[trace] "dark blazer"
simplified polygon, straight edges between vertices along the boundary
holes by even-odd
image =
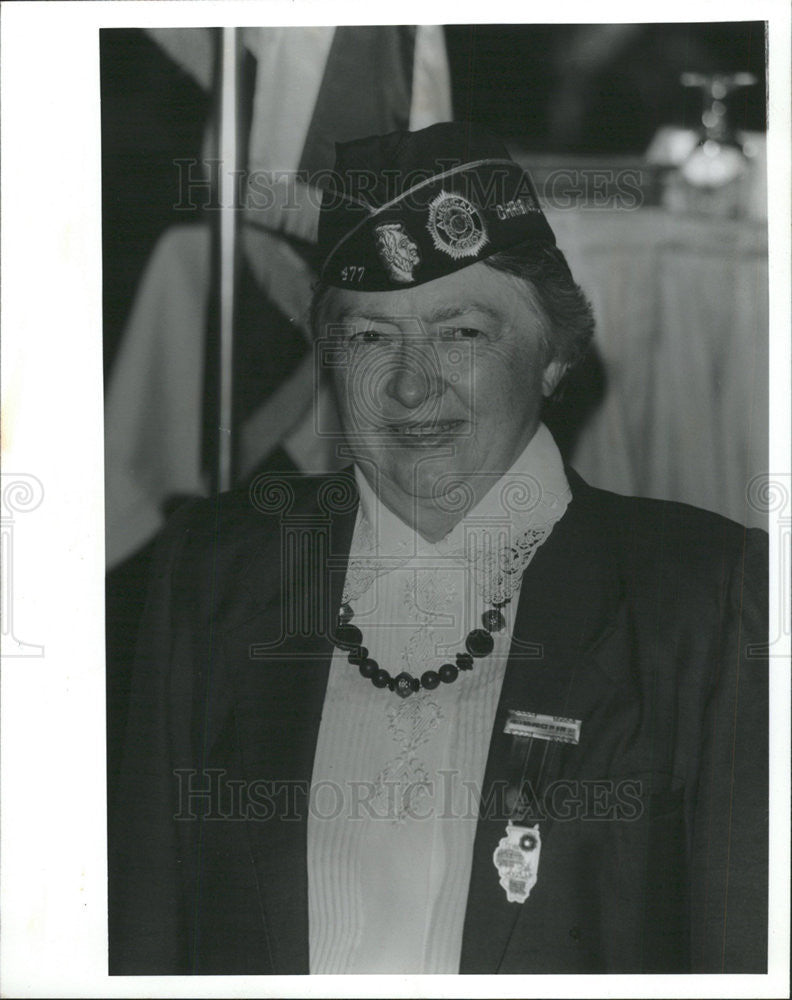
[[[767,904],[767,535],[685,505],[619,496],[591,488],[568,469],[574,499],[524,574],[511,649],[487,762],[465,919],[461,973],[765,971]],[[350,472],[332,477],[274,477],[247,493],[229,494],[182,509],[171,522],[160,546],[140,637],[125,754],[110,834],[110,973],[308,973],[306,802],[333,645],[329,635],[339,602],[358,499]],[[505,830],[504,816],[490,805],[509,770],[514,739],[502,731],[510,707],[583,720],[579,745],[549,744],[542,781],[584,800],[584,808],[543,820],[539,880],[525,904],[507,902],[491,857]],[[630,789],[627,816],[611,808],[620,788]]]

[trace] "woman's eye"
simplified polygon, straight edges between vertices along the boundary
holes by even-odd
[[[457,339],[465,338],[472,339],[478,337],[480,334],[480,330],[473,328],[457,328],[453,331]]]
[[[351,339],[360,343],[365,343],[367,344],[380,342],[385,340],[386,336],[379,331],[375,330],[363,330],[354,334]]]

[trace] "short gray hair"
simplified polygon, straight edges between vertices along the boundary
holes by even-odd
[[[587,354],[594,334],[595,320],[590,303],[572,275],[563,252],[553,245],[528,241],[484,259],[482,263],[494,270],[514,276],[526,282],[530,287],[531,295],[546,316],[550,331],[547,345],[549,356],[546,361],[558,360],[564,363],[569,371]]]

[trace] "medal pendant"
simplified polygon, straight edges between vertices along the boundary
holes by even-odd
[[[538,824],[531,827],[516,825],[509,821],[506,828],[506,836],[501,839],[493,855],[493,860],[500,877],[499,882],[506,892],[507,901],[522,903],[527,899],[537,880],[538,867],[541,848],[541,838]]]

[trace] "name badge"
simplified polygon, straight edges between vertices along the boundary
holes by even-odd
[[[581,725],[581,720],[514,710],[510,710],[504,729],[504,734],[528,738],[538,738],[544,740],[575,744],[579,744]]]

